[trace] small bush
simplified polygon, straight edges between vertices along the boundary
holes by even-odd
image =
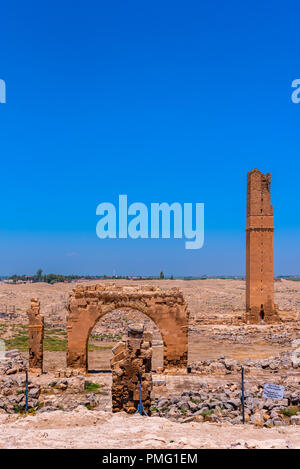
[[[85,392],[86,391],[92,391],[99,390],[101,387],[101,385],[92,382],[86,381],[84,385]]]
[[[90,403],[86,404],[85,403],[85,407],[89,410],[93,410],[93,408]]]
[[[13,410],[15,413],[19,413],[20,414],[25,412],[24,408],[23,406],[15,405],[13,406]]]
[[[297,408],[285,408],[280,410],[281,414],[285,416],[290,417],[297,414],[299,411],[300,413],[300,407],[295,407]]]

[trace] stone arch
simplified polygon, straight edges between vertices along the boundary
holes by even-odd
[[[86,347],[87,353],[87,358],[86,369],[91,369],[89,365],[89,358],[88,347],[89,339],[94,328],[100,320],[110,313],[119,310],[133,310],[138,311],[152,320],[154,324],[158,329],[160,333],[163,344],[163,360],[164,360],[167,352],[166,341],[164,336],[159,327],[159,326],[151,316],[151,310],[147,311],[144,307],[140,307],[140,305],[134,304],[130,302],[123,302],[119,304],[117,308],[113,307],[109,310],[102,313],[95,319],[95,323],[90,325],[88,334]]]
[[[91,331],[99,320],[106,314],[114,310],[128,308],[138,310],[151,318],[160,331],[164,345],[164,368],[169,369],[174,367],[179,368],[187,368],[188,340],[188,310],[182,294],[178,289],[162,290],[151,286],[145,287],[135,287],[97,284],[86,286],[78,285],[70,294],[67,309],[67,337],[68,341],[67,354],[67,366],[87,372],[88,341]]]

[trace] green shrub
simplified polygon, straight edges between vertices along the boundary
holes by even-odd
[[[294,408],[285,408],[280,410],[281,414],[286,415],[284,416],[290,417],[297,414],[299,411],[300,413],[300,407],[296,407]]]
[[[84,387],[85,391],[92,391],[99,390],[102,386],[96,383],[91,382],[87,381],[85,381]]]
[[[85,403],[85,407],[89,410],[93,410],[93,408],[90,403],[86,404]]]
[[[13,411],[16,413],[24,413],[24,408],[23,406],[15,405],[13,407]]]

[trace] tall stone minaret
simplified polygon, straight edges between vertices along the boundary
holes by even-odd
[[[258,169],[254,169],[247,174],[247,216],[246,239],[246,323],[267,323],[279,321],[276,305],[274,305],[274,281],[273,258],[273,233],[274,229],[273,220],[273,208],[271,204],[270,190],[271,178],[270,173],[264,175]]]

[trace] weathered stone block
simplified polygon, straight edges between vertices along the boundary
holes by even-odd
[[[152,372],[151,368],[152,352],[152,348],[147,349],[148,359],[139,358],[145,352],[136,347],[136,335],[139,334],[139,343],[141,348],[143,345],[142,331],[132,331],[131,327],[128,333],[128,337],[123,347],[123,351],[114,357],[114,363],[112,363],[112,407],[114,412],[124,411],[128,413],[133,413],[137,410],[140,399],[140,391],[144,408],[146,412],[150,415],[152,383]],[[150,347],[152,342],[148,342]],[[148,334],[148,340],[151,338]],[[120,359],[116,360],[118,356]]]
[[[27,312],[28,317],[29,321],[28,329],[29,339],[29,371],[35,373],[42,373],[43,369],[43,349],[44,327],[44,317],[40,315],[40,304],[38,299],[32,297],[31,302],[31,308]]]

